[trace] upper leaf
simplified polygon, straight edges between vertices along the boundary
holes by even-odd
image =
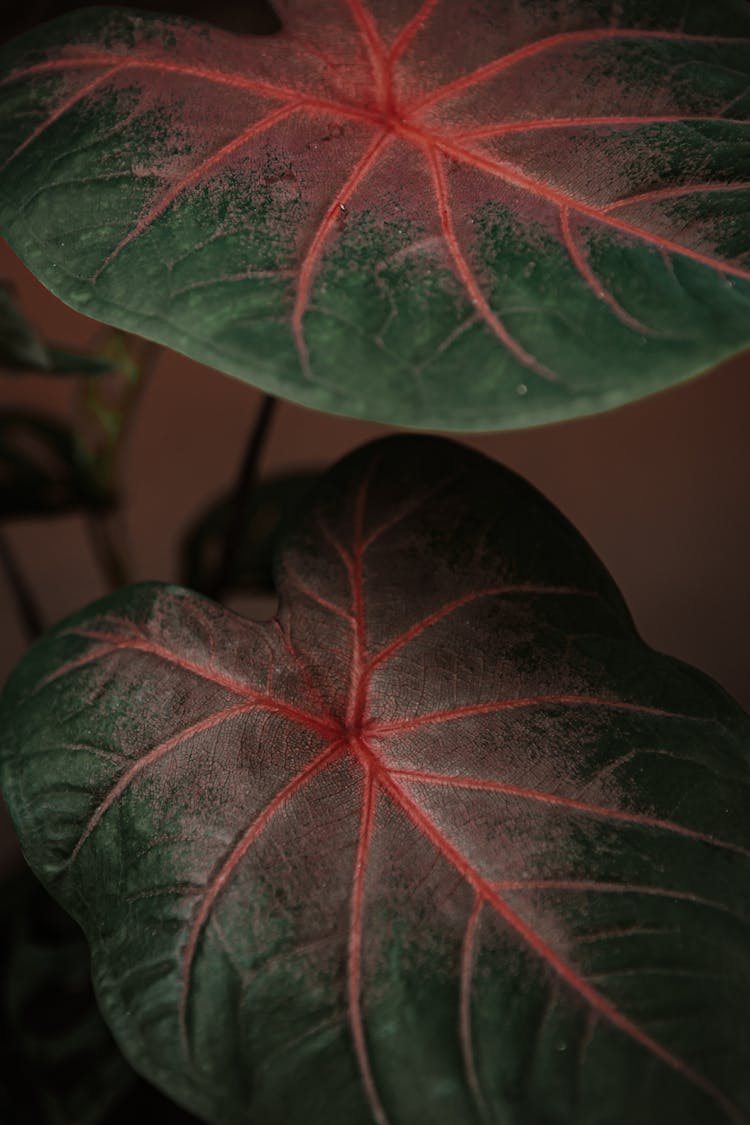
[[[9,682],[0,710],[4,789],[30,863],[87,930],[100,1005],[128,1057],[143,1073],[210,1122],[274,1125],[487,1125],[662,1125],[665,1121],[707,1125],[750,1123],[750,820],[750,721],[722,691],[697,672],[644,647],[610,581],[581,538],[532,488],[481,456],[436,439],[394,438],[351,455],[314,487],[306,516],[283,542],[276,572],[282,609],[275,622],[253,624],[188,591],[148,584],[119,593],[70,619],[33,649]]]
[[[477,0],[286,0],[284,31],[269,38],[238,37],[200,25],[109,9],[78,12],[23,36],[0,55],[0,222],[10,242],[52,291],[89,314],[149,336],[269,390],[317,408],[416,426],[490,428],[546,421],[616,405],[703,369],[750,343],[750,286],[748,96],[750,11],[744,0],[685,5],[684,0]]]

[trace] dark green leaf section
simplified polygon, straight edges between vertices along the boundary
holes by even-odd
[[[85,313],[157,340],[279,395],[319,409],[418,427],[485,429],[534,424],[617,406],[704,370],[750,343],[749,119],[750,10],[744,0],[715,0],[707,12],[682,3],[479,0],[468,11],[447,0],[302,0],[288,8],[285,29],[275,36],[242,37],[184,21],[104,8],[63,17],[18,39],[0,55],[0,224],[11,244],[51,290]]]
[[[12,675],[0,702],[0,757],[3,789],[30,865],[87,932],[100,1008],[131,1064],[170,1096],[214,1125],[537,1125],[665,1125],[749,1125],[750,911],[750,720],[717,686],[690,668],[643,645],[611,580],[580,536],[534,489],[501,467],[448,441],[402,436],[364,446],[319,480],[279,541],[274,577],[280,604],[276,620],[255,624],[185,589],[150,584],[131,587],[68,618],[34,647]]]

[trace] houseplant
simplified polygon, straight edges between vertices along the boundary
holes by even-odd
[[[225,1064],[229,1042],[248,1052],[250,1062],[271,1074],[265,1087],[260,1083],[251,1096],[256,1099],[253,1111],[261,1114],[261,1120],[292,1119],[307,1111],[312,1097],[320,1115],[343,1112],[351,1120],[416,1120],[428,1107],[433,1120],[498,1119],[499,1114],[516,1114],[516,1120],[662,1120],[666,1105],[681,1105],[691,1120],[742,1120],[747,1096],[731,1052],[742,1048],[742,1037],[731,1046],[723,1040],[729,999],[717,998],[720,985],[712,984],[712,999],[700,1001],[690,992],[690,1014],[703,1014],[701,1033],[710,1036],[714,1070],[719,1082],[693,1066],[680,1053],[646,1031],[613,1003],[611,992],[598,991],[589,979],[581,976],[562,952],[571,937],[571,919],[561,904],[552,911],[553,919],[543,909],[533,925],[501,896],[498,881],[512,895],[520,890],[520,882],[529,881],[524,865],[529,856],[516,854],[500,880],[482,873],[482,860],[451,842],[459,829],[455,826],[441,835],[421,800],[417,802],[396,788],[396,776],[404,780],[409,773],[413,785],[445,784],[445,774],[433,769],[428,779],[423,762],[384,766],[369,747],[369,739],[379,744],[387,759],[389,741],[401,729],[420,723],[411,712],[423,713],[425,700],[433,699],[442,705],[431,710],[448,722],[448,699],[458,721],[476,720],[485,715],[479,727],[470,729],[474,747],[488,740],[496,757],[504,744],[487,716],[496,712],[525,711],[531,701],[530,691],[518,691],[532,683],[536,711],[530,725],[522,726],[512,742],[523,749],[513,766],[521,771],[521,781],[489,778],[494,802],[500,791],[556,809],[563,806],[586,816],[619,819],[642,832],[636,849],[620,846],[620,858],[626,866],[643,862],[644,839],[653,847],[653,833],[680,837],[679,847],[699,848],[700,862],[686,852],[667,857],[660,850],[652,862],[666,873],[688,868],[691,878],[704,878],[711,885],[724,879],[743,879],[744,842],[711,831],[719,799],[691,807],[687,821],[671,819],[660,802],[666,801],[669,808],[690,799],[697,785],[680,778],[679,796],[669,770],[706,770],[704,760],[690,759],[685,766],[666,765],[658,777],[650,777],[646,786],[640,767],[631,776],[629,764],[642,753],[671,762],[674,735],[665,736],[664,724],[677,723],[677,736],[681,745],[698,737],[697,747],[707,745],[705,734],[696,737],[695,730],[718,722],[730,731],[710,738],[712,753],[725,755],[725,769],[737,771],[734,784],[743,777],[746,759],[738,745],[746,744],[745,719],[717,693],[694,676],[634,649],[624,609],[571,530],[560,524],[535,496],[491,469],[450,448],[421,443],[417,438],[366,450],[319,486],[310,502],[310,515],[279,557],[288,561],[290,553],[297,560],[295,575],[286,577],[287,609],[282,613],[278,636],[282,638],[271,643],[273,627],[268,632],[249,629],[265,652],[268,645],[285,642],[294,647],[295,629],[302,633],[306,672],[291,695],[307,699],[307,717],[301,726],[324,742],[326,757],[311,757],[300,769],[305,780],[312,779],[312,768],[347,768],[356,776],[348,778],[338,796],[345,810],[348,795],[356,803],[355,832],[334,855],[353,872],[346,899],[346,953],[333,955],[333,967],[319,969],[329,986],[324,991],[329,1006],[335,991],[330,980],[337,980],[349,1012],[331,1014],[324,1031],[315,1026],[314,1035],[331,1034],[338,1038],[344,1025],[348,1028],[348,1047],[334,1051],[337,1069],[327,1085],[310,1082],[304,1087],[304,1101],[296,1102],[298,1090],[287,1089],[285,1071],[278,1062],[270,1067],[262,1045],[254,1045],[252,1022],[245,1034],[215,1037],[210,1018],[223,1020],[228,1010],[221,993],[222,972],[216,968],[216,951],[208,948],[208,923],[231,869],[226,866],[233,857],[232,870],[249,852],[264,825],[280,809],[290,795],[284,785],[266,801],[265,809],[238,836],[224,859],[216,859],[205,896],[195,908],[190,925],[181,916],[180,949],[188,984],[192,983],[192,966],[200,951],[212,968],[202,985],[204,1000],[195,1001],[194,1031],[188,1029],[189,990],[175,1000],[175,984],[157,982],[150,993],[148,984],[136,990],[135,1002],[146,1007],[153,1001],[158,1006],[159,1018],[176,1020],[182,1029],[165,1031],[156,1021],[153,1041],[148,1040],[150,1032],[127,1027],[122,1017],[123,1005],[112,1001],[113,975],[118,976],[126,960],[131,920],[137,915],[137,907],[117,934],[109,932],[115,915],[114,903],[109,899],[94,920],[87,920],[95,935],[98,991],[121,1040],[143,1068],[181,1099],[213,1120],[243,1119],[250,1093],[244,1083],[245,1066],[230,1072]],[[123,796],[130,800],[131,780],[140,773],[142,763],[162,762],[177,745],[175,731],[146,746],[157,713],[143,721],[143,694],[158,689],[153,672],[138,671],[137,659],[172,653],[171,665],[181,664],[183,672],[196,675],[196,667],[206,669],[207,653],[221,651],[208,638],[229,629],[235,640],[233,646],[245,644],[239,623],[181,593],[135,590],[92,612],[104,616],[91,621],[89,615],[65,626],[35,651],[19,672],[6,695],[8,745],[18,740],[19,749],[5,754],[10,763],[5,777],[16,808],[30,817],[39,800],[29,796],[40,783],[43,791],[54,771],[35,767],[30,774],[19,764],[24,759],[20,747],[36,746],[36,753],[59,756],[59,747],[49,746],[49,727],[43,712],[59,716],[72,707],[69,720],[77,742],[81,742],[81,731],[76,732],[76,713],[86,699],[85,738],[91,738],[92,724],[100,724],[93,745],[82,750],[77,762],[80,770],[89,751],[106,764],[93,782],[90,768],[86,772],[84,802],[91,808],[92,787],[105,786],[98,805],[81,821],[80,793],[71,781],[56,781],[57,809],[61,808],[60,786],[69,786],[65,817],[73,814],[81,831],[65,854],[55,852],[71,828],[60,820],[55,836],[37,855],[37,867],[56,883],[58,894],[68,879],[67,868],[88,863],[86,845],[111,829],[108,814],[117,797],[118,815],[124,818],[125,836],[110,838],[100,854],[118,856],[128,833],[142,834],[145,822],[155,814],[144,810],[143,802],[133,813],[123,813]],[[444,901],[439,923],[431,936],[452,947],[454,956],[446,955],[452,969],[441,974],[452,984],[430,980],[429,1003],[433,1008],[434,1029],[423,1030],[413,1043],[404,1039],[405,1025],[399,1022],[407,1013],[420,1011],[420,982],[428,979],[424,954],[413,932],[406,947],[393,917],[376,929],[399,968],[389,977],[389,959],[381,948],[374,962],[390,983],[381,983],[385,994],[399,986],[410,1000],[398,1005],[390,994],[370,1042],[362,1019],[366,952],[361,921],[368,870],[372,868],[372,841],[383,837],[376,831],[378,808],[389,805],[405,817],[462,884],[464,893],[470,890],[468,909],[464,909],[460,941],[451,925],[444,925],[452,916]],[[506,1070],[485,1061],[475,1062],[470,969],[474,968],[475,940],[483,923],[482,915],[488,905],[552,969],[552,977],[582,999],[593,1019],[606,1024],[604,1032],[597,1025],[571,1028],[558,1035],[557,1020],[577,1019],[570,1009],[570,995],[561,1004],[563,1014],[555,1016],[556,1033],[545,1033],[541,1075],[530,1077],[523,1072],[530,1062],[529,1048],[511,1053]],[[619,721],[605,724],[606,736],[586,723],[585,739],[591,739],[590,746],[606,758],[597,765],[607,773],[625,770],[624,799],[620,789],[614,803],[583,801],[581,787],[591,782],[585,768],[586,753],[578,733],[574,780],[550,750],[550,727],[556,740],[568,733],[569,708],[599,707],[617,712]],[[684,910],[695,908],[722,909],[692,884],[678,887],[673,881],[664,886],[631,878],[589,878],[587,893],[637,895],[640,902],[638,918],[644,920],[645,904],[666,891],[670,910],[678,912],[681,927],[687,925],[691,937],[684,950],[690,964],[678,966],[672,945],[668,971],[696,979],[707,971],[693,940],[705,923],[685,922]],[[395,702],[406,708],[407,718],[373,716],[363,710],[366,697],[373,704],[370,694],[364,691],[363,669],[369,660],[378,664],[378,652],[367,651],[364,633],[365,619],[381,632],[380,664],[389,667],[383,655],[395,656],[402,643],[419,643],[422,634],[433,639],[416,663],[408,662],[396,684],[381,688],[373,703],[381,712]],[[451,251],[457,274],[483,315],[484,329],[491,329],[492,345],[496,350],[498,339],[520,361],[511,340],[502,338],[506,330],[470,279],[464,256],[459,251],[455,220],[449,216],[444,203],[450,198],[440,156],[435,155],[436,141],[427,161],[445,245]],[[289,1039],[288,1028],[285,1033],[274,1022],[280,1015],[268,1007],[273,997],[286,999],[292,1021],[310,1034],[301,1011],[308,1004],[321,1006],[315,990],[303,975],[304,987],[300,988],[299,970],[286,971],[270,986],[268,973],[274,976],[270,951],[240,953],[239,977],[253,976],[253,966],[241,959],[258,955],[265,962],[260,987],[272,1039],[276,1034]],[[528,1017],[536,1025],[537,1017],[529,1017],[527,1007],[534,1006],[534,990],[539,987],[538,965],[532,971],[517,969],[518,949],[490,958],[490,974],[502,1000],[498,1007],[513,1010],[513,1002],[519,1002],[516,1014],[522,1025]],[[186,781],[167,772],[165,793],[169,791],[177,806],[196,819],[204,802],[224,804],[227,815],[235,815],[220,781],[190,774],[187,782],[195,803],[187,808],[179,787]],[[243,663],[243,676],[252,680],[246,691],[256,693],[249,711],[250,703],[226,705],[220,715],[228,722],[247,716],[247,739],[258,741],[252,733],[261,689],[254,679],[253,660],[248,655]],[[536,891],[571,891],[572,877],[562,877],[560,868],[571,860],[568,836],[566,846],[553,839],[556,868],[542,878],[536,869]],[[588,261],[575,248],[568,205],[556,203],[570,263],[590,290],[594,276]],[[708,308],[715,291],[731,311],[738,300],[737,287],[717,284],[715,264],[693,258],[692,265],[701,267],[695,276],[703,278],[710,287],[700,290]],[[123,711],[123,732],[116,732],[117,753],[121,755],[126,745],[134,748],[130,752],[145,755],[127,768],[119,758],[117,779],[106,785],[113,745],[112,715]],[[518,824],[505,809],[505,822],[514,826],[510,837],[533,841],[535,862],[542,837],[552,835],[553,818],[537,822],[536,836],[522,818]],[[391,558],[375,564],[375,594],[364,593],[365,547],[381,548],[391,534]],[[500,603],[509,598],[512,608],[493,610],[501,615],[486,637],[475,615],[479,600],[500,595]],[[633,318],[609,290],[593,294],[623,328],[641,338],[646,336],[622,317]],[[274,709],[268,700],[276,700],[275,713],[279,714],[280,698],[286,722],[303,717],[299,707],[283,693],[275,696],[267,683],[263,689],[265,715]],[[71,877],[68,903],[79,916],[96,909],[95,897]],[[336,694],[346,681],[345,668],[331,672],[335,654],[349,651],[353,675],[350,692],[343,705]],[[731,979],[736,987],[747,971],[742,967],[742,955],[724,931],[728,963],[733,965]],[[550,792],[528,783],[536,767],[549,771],[555,761],[557,787]],[[617,846],[599,836],[577,844],[582,853],[590,849],[597,862]],[[395,1019],[399,1051],[415,1051],[405,1084],[403,1066],[395,1066],[392,1058],[394,1040],[391,1037]],[[483,506],[504,498],[505,538],[498,539],[493,520]],[[117,661],[124,651],[134,657],[124,667],[117,666],[116,676],[106,672],[93,684],[90,666],[107,666],[113,656]],[[515,694],[482,696],[493,676],[503,667],[504,685],[515,684]],[[283,939],[277,949],[282,962],[296,949],[307,922],[299,921],[300,929]],[[453,1069],[440,1067],[441,1051],[448,1050],[446,1032],[451,1012],[454,1025],[457,1017],[459,1035],[453,1026]],[[638,1089],[628,1079],[632,1067],[641,1070],[644,1052],[653,1059],[653,1070]],[[287,902],[267,914],[269,927],[287,924],[296,914]],[[539,372],[540,385],[538,396],[525,384],[522,399],[541,402],[546,410],[547,383],[553,382]],[[172,699],[179,699],[181,708],[201,703],[197,693],[187,692],[184,684],[175,683]],[[394,567],[396,574],[403,574],[400,593],[394,593],[393,578],[388,578],[384,593],[378,590],[400,550],[404,561]],[[452,788],[481,791],[480,778],[464,775],[461,781],[451,768]],[[196,717],[188,728],[191,737],[203,736],[217,715]],[[479,1037],[481,1050],[492,1052],[495,1049],[492,1037],[501,1033],[496,1020]],[[558,1047],[563,1053],[575,1040],[582,1053],[572,1066],[550,1052]],[[724,328],[729,324],[731,345],[740,342],[740,322],[732,311],[720,322]],[[367,10],[358,4],[349,5],[362,35],[370,28]],[[698,52],[725,50],[713,37],[707,42],[705,29],[697,31]],[[284,667],[285,658],[278,649],[264,674],[274,669],[288,679],[290,666]],[[516,654],[511,668],[504,667],[493,645],[504,644]],[[300,1047],[291,1073],[304,1074],[305,1065],[315,1066],[316,1058],[305,1059]],[[596,909],[587,908],[584,925],[589,927],[585,940],[597,941],[594,924]],[[325,627],[313,642],[311,613],[324,613]],[[603,1084],[596,1077],[597,1063],[586,1063],[587,1052],[591,1046],[607,1076]],[[676,1042],[690,1036],[690,1021],[681,1020],[673,1033]],[[293,743],[285,733],[271,743],[293,756]],[[675,187],[650,188],[651,203],[657,193],[661,199],[675,197]],[[541,616],[535,601],[551,597],[556,607]],[[63,671],[78,677],[78,688],[60,687]],[[474,809],[474,816],[490,816],[494,831],[499,831],[497,805],[491,814]],[[393,866],[400,862],[400,848],[383,844]],[[653,934],[646,941],[651,972],[657,942]],[[721,332],[711,333],[709,347],[719,350],[729,345],[720,341]],[[430,745],[430,756],[447,752],[449,740]],[[587,1073],[579,1091],[570,1087],[571,1074]],[[139,236],[162,215],[151,208]],[[434,5],[423,5],[418,14],[427,27]],[[452,587],[470,577],[475,584],[453,596]],[[321,636],[330,637],[333,625],[342,633],[323,650]],[[411,504],[408,496],[404,510],[403,479],[413,482]],[[28,701],[29,684],[36,684],[42,693],[39,700]],[[201,1059],[191,1056],[191,1037],[196,1036],[201,1048]],[[457,703],[462,691],[479,692],[479,699]],[[135,891],[138,901],[154,892],[153,883]],[[640,29],[639,41],[665,38],[663,31],[653,35]],[[715,224],[716,214],[704,215],[703,235]],[[603,667],[608,666],[605,691],[594,691],[592,684],[599,687]],[[42,139],[48,128],[37,125],[27,138]],[[403,622],[405,602],[411,608],[406,627],[395,631],[396,622]],[[727,19],[741,16],[743,8],[727,5]],[[336,200],[338,209],[354,210],[351,198]],[[467,812],[453,793],[453,814],[462,815]],[[166,643],[159,630],[180,634],[176,650],[174,636]],[[641,998],[644,997],[642,964],[636,971]],[[400,874],[395,887],[409,890],[409,879]],[[611,940],[622,951],[627,944],[624,933]],[[332,229],[332,211],[325,212],[323,231]],[[185,634],[185,615],[195,621],[190,637]],[[547,716],[546,708],[563,708],[564,713],[556,718]],[[444,490],[438,506],[430,502],[433,490]],[[440,1041],[425,1049],[424,1034],[433,1035]],[[640,680],[644,666],[648,669],[646,697]],[[232,691],[235,680],[221,679],[222,690]],[[378,498],[368,507],[368,490],[372,484]],[[132,239],[115,244],[114,253],[128,248]],[[426,600],[422,616],[412,613],[422,598]],[[435,629],[449,628],[435,647]],[[303,280],[312,284],[312,269],[302,269]],[[385,896],[375,894],[378,910],[385,909]],[[542,566],[537,580],[537,567],[545,552],[551,561]],[[662,355],[663,341],[652,346],[651,354]],[[23,141],[11,151],[22,155],[28,146]],[[322,902],[331,904],[330,878]],[[295,610],[295,601],[308,604],[305,614]],[[292,330],[301,323],[293,305]],[[637,127],[632,119],[617,122],[629,129]],[[417,864],[418,848],[404,862]],[[150,616],[145,608],[155,603],[160,609]],[[100,880],[101,868],[91,867],[92,877]],[[295,1008],[290,983],[299,990]],[[455,995],[453,1007],[447,1000],[447,987]],[[338,943],[329,936],[328,956]],[[696,1052],[695,1042],[688,1042],[688,1056]],[[91,691],[100,699],[98,708],[91,703]],[[545,753],[538,759],[538,744],[544,741]],[[402,25],[415,30],[421,27],[419,21]],[[679,32],[679,49],[684,47],[684,29]],[[469,638],[483,637],[475,650]],[[689,991],[681,990],[678,999],[686,1002]],[[229,946],[241,937],[232,930]],[[365,36],[372,57],[374,40]],[[424,503],[427,513],[411,512]],[[691,194],[712,195],[707,191],[696,192],[692,182]],[[665,125],[668,122],[649,120],[647,125]],[[437,303],[439,317],[444,315],[444,304]],[[279,943],[278,933],[264,941]],[[555,657],[542,662],[539,652]],[[70,759],[65,759],[64,770],[73,768]],[[725,182],[715,191],[725,196]],[[178,847],[185,847],[184,834],[177,841]],[[298,349],[298,359],[304,360],[304,347]],[[272,780],[269,769],[264,770],[265,781]],[[159,31],[161,47],[169,44]],[[257,923],[258,934],[263,930],[263,918]],[[216,1074],[226,1076],[226,1089]],[[585,960],[589,974],[597,970]],[[462,668],[457,667],[457,653],[461,654]],[[300,883],[292,879],[287,892]],[[235,658],[214,656],[220,662]],[[421,909],[415,892],[415,911]],[[625,1008],[637,1002],[630,996]],[[320,940],[320,926],[312,940]],[[161,818],[167,807],[159,804]],[[610,77],[613,60],[607,59]],[[663,996],[659,1003],[674,1003]],[[442,154],[448,141],[441,139]],[[637,738],[645,739],[642,751]],[[426,143],[424,130],[418,140]],[[731,181],[739,189],[743,181]],[[625,355],[625,367],[633,360]],[[738,895],[727,892],[733,902]],[[27,840],[27,850],[36,846]],[[369,1060],[373,1048],[376,1061]],[[388,1095],[379,1092],[384,1084]],[[135,710],[129,711],[128,697]],[[447,466],[455,470],[444,475]],[[451,607],[450,614],[439,607]]]

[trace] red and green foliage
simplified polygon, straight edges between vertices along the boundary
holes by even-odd
[[[312,488],[304,515],[286,529],[277,556],[278,617],[258,625],[179,587],[133,586],[75,615],[34,647],[8,683],[1,711],[3,785],[30,864],[88,933],[99,1004],[132,1065],[181,1103],[213,1123],[395,1125],[557,1122],[572,1125],[738,1124],[750,1120],[749,1029],[750,720],[720,689],[695,670],[646,648],[611,580],[574,529],[532,487],[481,456],[439,439],[401,437],[373,443],[344,460]]]
[[[45,284],[76,308],[164,343],[278,394],[321,409],[417,426],[495,428],[550,420],[614,406],[704,369],[749,344],[750,261],[748,257],[750,9],[745,0],[690,4],[677,0],[287,0],[278,6],[285,28],[273,37],[242,37],[188,22],[102,7],[64,17],[16,40],[0,55],[0,220],[7,239]]]

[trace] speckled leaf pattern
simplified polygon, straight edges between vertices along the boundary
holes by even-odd
[[[750,720],[717,686],[695,671],[643,646],[610,579],[574,529],[532,487],[481,456],[439,439],[400,437],[377,442],[346,458],[314,488],[305,516],[285,538],[276,567],[281,609],[275,621],[255,624],[183,589],[148,584],[123,591],[70,618],[33,649],[9,682],[0,709],[3,786],[29,862],[87,931],[101,1008],[132,1064],[177,1100],[215,1124],[449,1125],[632,1125],[724,1125],[750,1122],[750,896]]]
[[[285,29],[271,37],[239,37],[201,25],[104,8],[66,16],[18,39],[0,54],[0,225],[13,247],[53,292],[90,315],[151,337],[270,391],[320,409],[413,426],[485,430],[541,422],[612,407],[700,371],[750,344],[749,130],[750,6],[743,0],[473,0],[287,0],[279,6]]]

